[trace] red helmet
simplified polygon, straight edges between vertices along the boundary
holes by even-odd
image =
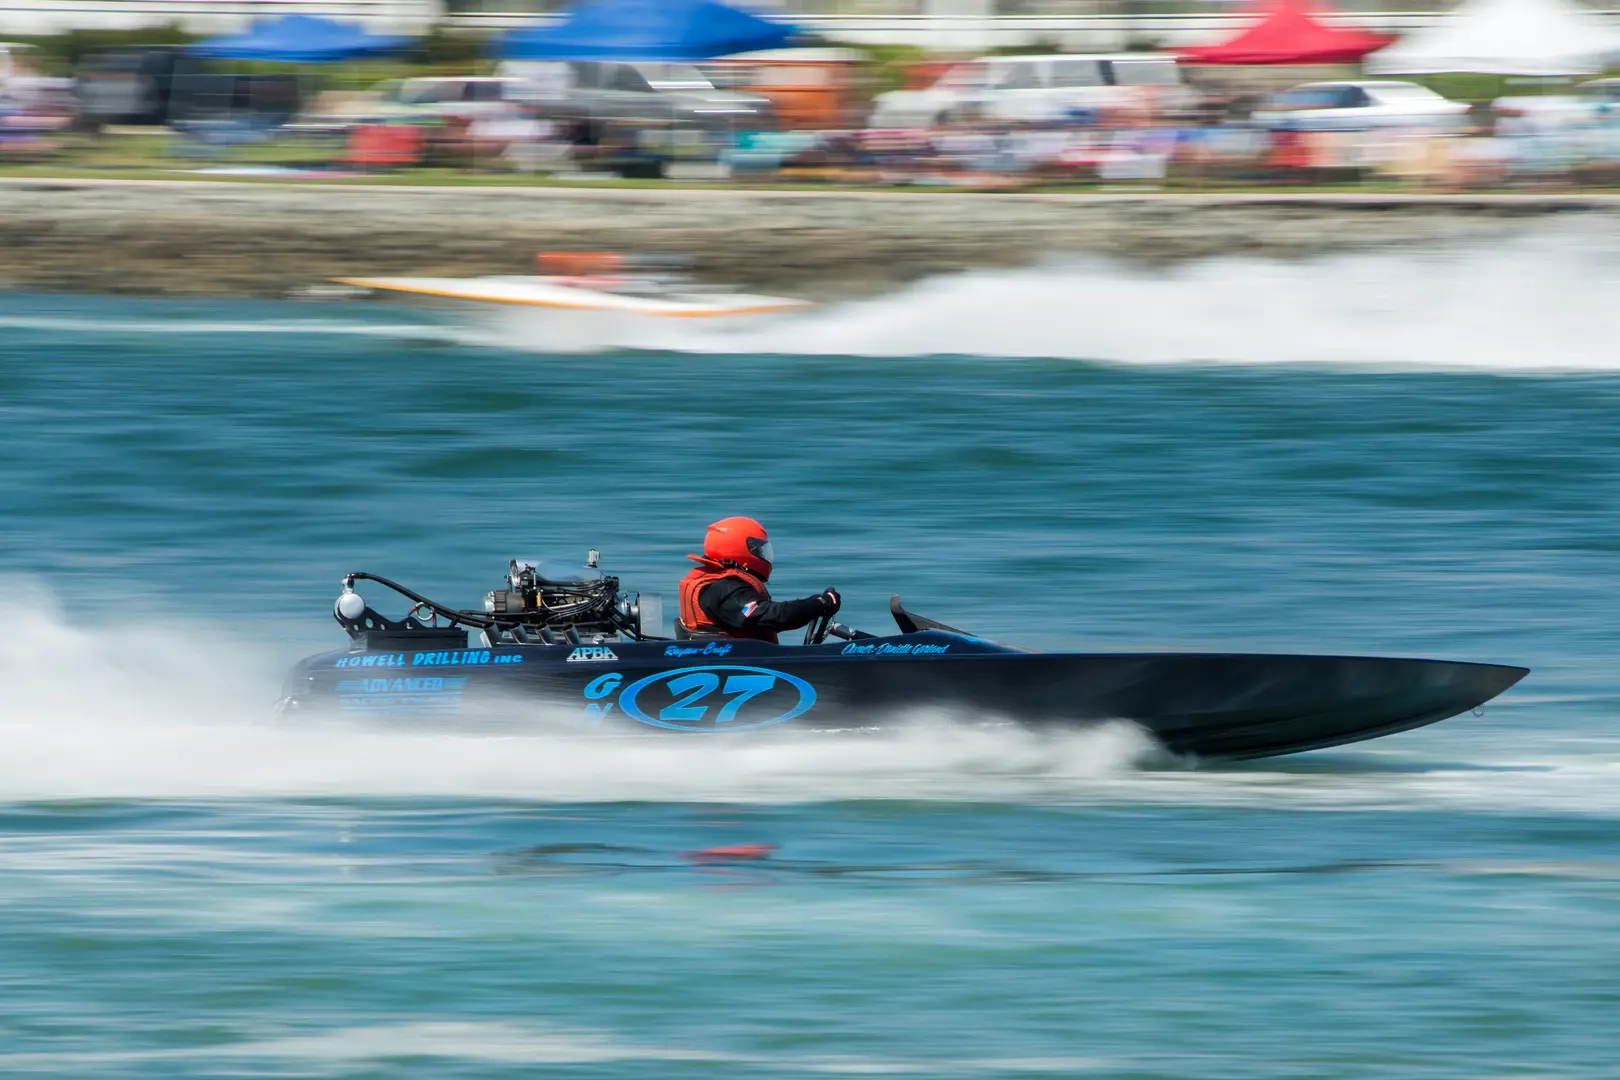
[[[754,519],[739,516],[727,518],[709,525],[705,539],[704,554],[706,558],[715,562],[735,565],[763,580],[768,580],[772,568],[773,551],[765,529]]]

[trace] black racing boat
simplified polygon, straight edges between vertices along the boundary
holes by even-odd
[[[881,727],[923,707],[1036,729],[1072,729],[1113,721],[1133,721],[1174,753],[1223,758],[1264,757],[1350,743],[1423,726],[1479,707],[1527,675],[1523,667],[1419,659],[1227,653],[1040,653],[990,641],[906,611],[896,596],[890,605],[898,633],[876,636],[820,619],[797,645],[683,635],[663,638],[661,597],[621,591],[618,578],[602,573],[594,550],[583,568],[512,559],[505,589],[489,593],[482,611],[451,609],[375,574],[350,573],[333,612],[351,639],[348,648],[307,657],[289,674],[281,710],[381,717],[476,717],[483,708],[510,711],[513,701],[549,703],[534,711],[536,730],[554,730],[559,723],[588,733],[728,733],[772,728],[834,730]],[[366,580],[396,592],[412,605],[399,621],[377,614],[353,587]]]

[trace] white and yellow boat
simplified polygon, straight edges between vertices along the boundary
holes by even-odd
[[[498,314],[502,330],[518,332],[525,346],[548,351],[582,351],[683,348],[683,340],[755,326],[761,321],[807,310],[814,306],[803,300],[737,293],[688,285],[673,269],[679,262],[654,256],[622,256],[610,253],[543,253],[537,257],[536,275],[497,275],[468,278],[430,277],[349,277],[333,279],[342,285],[419,299],[435,307]]]

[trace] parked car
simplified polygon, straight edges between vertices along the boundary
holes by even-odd
[[[38,51],[35,47],[20,43],[0,42],[0,107],[21,97],[30,79],[37,77],[40,72],[37,56]]]
[[[71,79],[45,76],[39,50],[34,46],[20,43],[0,42],[0,113],[26,112],[37,119],[48,117],[55,119],[64,116],[71,118],[75,110]]]
[[[1378,81],[1305,83],[1262,99],[1251,115],[1251,122],[1266,130],[1343,131],[1373,128],[1431,126],[1449,127],[1458,124],[1471,107],[1466,103],[1452,101],[1417,83],[1382,80]]]
[[[302,88],[298,76],[293,73],[250,73],[193,70],[182,70],[172,79],[168,112],[169,125],[176,130],[205,140],[230,141],[250,141],[267,137],[286,126],[298,113]]]
[[[75,111],[71,80],[44,76],[36,48],[24,44],[0,42],[0,155],[32,154],[53,151],[61,146],[55,138],[71,124]]]
[[[510,106],[534,102],[539,95],[539,88],[529,79],[497,76],[456,76],[452,77],[417,77],[391,81],[378,88],[379,111],[384,114],[401,115],[428,115],[469,119],[510,111]]]
[[[769,98],[761,94],[719,89],[697,66],[678,63],[632,63],[587,61],[579,62],[510,62],[502,65],[502,74],[522,74],[541,87],[547,115],[580,123],[588,133],[607,124],[634,123],[720,129],[761,126],[769,122],[773,113]]]
[[[956,119],[1026,122],[1054,120],[1101,110],[1128,110],[1154,113],[1189,107],[1194,94],[1183,83],[1173,55],[1140,53],[1126,54],[985,57],[954,66],[926,89],[892,91],[877,96],[868,126],[874,128],[928,128]]]
[[[173,81],[185,62],[182,49],[177,46],[132,46],[96,50],[83,57],[75,71],[75,87],[81,122],[97,128],[105,124],[160,125],[167,123]]]
[[[1581,83],[1575,89],[1577,96],[1597,104],[1620,105],[1620,78],[1602,78]]]
[[[294,125],[299,131],[333,134],[346,132],[360,123],[400,120],[439,120],[468,122],[515,113],[537,100],[540,91],[529,79],[497,76],[445,76],[390,79],[363,91],[327,90],[313,96]]]
[[[1500,115],[1511,114],[1555,127],[1583,123],[1620,112],[1620,79],[1606,78],[1583,82],[1567,93],[1511,95],[1495,99],[1491,104],[1494,111]]]

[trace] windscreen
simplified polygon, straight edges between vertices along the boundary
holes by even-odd
[[[1115,84],[1127,86],[1180,86],[1179,74],[1173,62],[1164,60],[1115,60],[1111,65]]]
[[[1262,107],[1269,110],[1298,110],[1332,108],[1340,104],[1341,93],[1338,87],[1318,87],[1298,89],[1274,95],[1266,99]]]
[[[444,99],[444,88],[442,84],[427,80],[407,80],[393,92],[393,96],[399,103],[409,105],[434,103]]]
[[[1093,60],[1062,59],[1052,63],[1052,80],[1054,85],[1061,87],[1092,87],[1105,85],[1100,62]]]
[[[715,89],[709,79],[696,67],[683,64],[647,64],[637,65],[637,69],[653,89],[658,91],[709,90]]]
[[[932,88],[947,90],[970,90],[982,87],[990,83],[991,70],[988,65],[980,63],[969,63],[953,67],[938,79]]]

